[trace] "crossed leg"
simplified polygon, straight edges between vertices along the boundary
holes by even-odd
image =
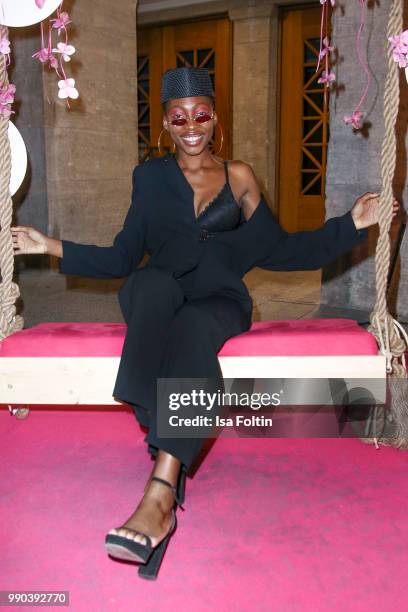
[[[157,449],[155,463],[142,499],[133,513],[117,531],[122,535],[142,544],[147,543],[144,534],[148,534],[154,547],[162,540],[170,529],[174,502],[174,494],[171,489],[150,478],[154,475],[164,479],[176,487],[181,469],[189,470],[206,440],[202,438],[160,438],[157,433],[157,378],[206,378],[223,389],[222,375],[217,356],[218,351],[228,338],[247,330],[250,324],[250,319],[238,302],[230,298],[218,296],[187,300],[175,279],[159,270],[146,268],[135,272],[121,290],[120,302],[128,328],[114,392],[115,396],[132,403],[139,422],[148,427],[146,441],[151,449]]]

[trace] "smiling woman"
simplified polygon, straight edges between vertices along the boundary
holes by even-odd
[[[164,111],[162,128],[168,132],[176,148],[178,164],[189,184],[194,195],[194,209],[197,220],[211,206],[209,212],[213,213],[217,203],[217,209],[222,211],[221,219],[217,213],[217,221],[222,223],[222,231],[236,227],[239,221],[236,210],[241,206],[246,218],[260,201],[260,191],[250,166],[242,162],[234,161],[228,164],[210,153],[210,145],[218,119],[214,106],[214,94],[208,74],[204,69],[180,68],[167,71],[163,78],[161,101]],[[229,209],[236,220],[228,227],[221,221],[226,209]]]
[[[178,140],[179,144],[183,143],[192,148],[198,147],[204,143],[207,145],[217,122],[217,118],[212,107],[212,103],[206,97],[194,98],[185,98],[181,104],[179,101],[169,102],[166,106],[166,112],[163,123],[165,129],[167,129],[175,142]],[[182,131],[177,129],[182,127],[184,128]],[[214,122],[212,126],[210,122]]]
[[[67,240],[55,240],[30,227],[12,227],[15,253],[48,253],[60,257],[60,272],[97,278],[128,277],[118,294],[127,330],[113,394],[115,398],[131,404],[139,423],[147,428],[146,443],[155,463],[142,499],[127,521],[106,535],[106,548],[112,556],[140,563],[139,576],[152,579],[156,576],[168,542],[176,526],[176,505],[183,503],[185,475],[198,458],[206,440],[189,436],[173,438],[158,435],[158,413],[166,409],[157,399],[157,379],[178,381],[171,393],[192,392],[193,380],[199,380],[201,389],[206,393],[224,391],[223,379],[217,355],[226,340],[248,330],[251,323],[252,301],[241,277],[255,265],[271,270],[299,270],[318,269],[350,249],[366,235],[364,228],[377,222],[378,194],[366,193],[356,201],[351,211],[340,217],[332,218],[317,230],[288,234],[276,222],[260,191],[251,167],[240,161],[225,161],[213,155],[209,146],[217,120],[210,77],[206,69],[180,68],[166,72],[162,83],[163,125],[175,142],[176,154],[149,160],[134,169],[132,201],[122,228],[110,247],[80,244]],[[143,269],[137,269],[146,251],[151,257]]]

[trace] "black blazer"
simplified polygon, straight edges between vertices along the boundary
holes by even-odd
[[[247,222],[243,217],[238,229],[210,234],[202,230],[195,216],[193,191],[173,155],[144,162],[134,169],[132,199],[123,227],[113,240],[113,245],[108,247],[75,243],[69,240],[62,240],[63,255],[58,265],[62,273],[103,279],[129,276],[137,267],[146,251],[151,256],[146,266],[155,266],[171,274],[181,282],[189,297],[201,297],[213,294],[227,295],[240,300],[250,309],[251,299],[241,279],[246,272],[256,266],[270,270],[306,270],[319,269],[349,250],[367,236],[367,230],[357,231],[350,212],[331,219],[317,230],[288,233],[280,227],[262,196],[257,208]]]

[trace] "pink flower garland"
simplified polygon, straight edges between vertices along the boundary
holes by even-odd
[[[327,105],[327,94],[331,84],[336,78],[334,73],[330,71],[329,64],[329,59],[330,53],[335,49],[330,44],[328,33],[329,0],[320,0],[322,7],[320,34],[320,47],[316,72],[319,70],[321,60],[324,60],[325,64],[325,70],[322,71],[322,76],[318,79],[318,83],[324,84],[324,104]],[[330,0],[332,8],[335,6],[335,0]],[[325,35],[323,38],[323,29],[325,29]]]
[[[11,105],[14,101],[16,89],[15,85],[11,84],[6,84],[4,83],[0,85],[0,115],[8,119],[14,111],[11,110]],[[7,56],[7,66],[10,62],[10,42],[7,36],[0,36],[0,53]]]
[[[72,22],[67,12],[62,11],[63,0],[57,9],[57,17],[49,20],[48,29],[48,38],[47,45],[45,45],[44,34],[44,26],[41,22],[41,49],[32,56],[40,61],[44,67],[46,65],[55,71],[59,78],[58,85],[58,97],[61,99],[66,99],[69,108],[69,99],[78,99],[79,93],[75,86],[75,79],[67,77],[64,67],[64,62],[69,62],[72,56],[75,52],[75,46],[68,44],[68,39],[67,26]],[[13,103],[16,91],[15,85],[2,83],[0,86],[0,115],[8,119],[14,111],[10,110]],[[0,36],[0,54],[7,56],[7,66],[10,62],[10,42],[7,36]],[[59,37],[61,32],[65,33],[65,42],[58,42],[55,48],[52,45],[52,34],[56,30]],[[43,8],[45,0],[33,0],[39,9]]]
[[[404,30],[400,35],[396,35],[388,38],[393,55],[393,58],[400,68],[408,68],[408,30]]]
[[[363,123],[362,123],[364,115],[360,109],[367,96],[371,80],[369,69],[367,63],[362,56],[361,45],[361,40],[365,22],[365,16],[366,0],[359,0],[360,6],[360,23],[356,41],[356,49],[359,63],[366,76],[366,84],[362,95],[357,105],[350,115],[346,115],[343,119],[346,124],[351,125],[354,130],[359,130],[363,127]]]
[[[75,46],[68,44],[68,38],[67,27],[72,21],[67,12],[62,11],[63,0],[57,9],[57,14],[56,18],[50,19],[48,23],[48,37],[47,44],[45,44],[44,27],[43,21],[41,24],[41,49],[31,57],[39,60],[42,64],[54,70],[59,78],[58,85],[58,97],[62,99],[66,99],[69,108],[69,99],[75,99],[79,97],[79,93],[75,86],[75,79],[67,77],[63,63],[70,61],[71,57],[75,52]],[[55,48],[53,47],[52,40],[52,36],[56,29],[58,36],[65,33],[65,42],[58,42]],[[40,8],[44,5],[44,0],[35,0],[36,5]]]
[[[350,115],[346,115],[343,119],[346,125],[351,125],[354,130],[360,130],[362,127],[362,122],[364,115],[360,109],[366,98],[370,84],[370,74],[368,66],[362,55],[361,48],[361,40],[365,22],[365,14],[366,0],[359,0],[360,6],[360,23],[356,41],[356,47],[359,64],[366,76],[366,84],[362,95],[358,103]],[[323,83],[325,87],[325,104],[326,102],[327,90],[335,79],[334,73],[330,72],[328,62],[330,53],[334,48],[330,46],[328,35],[328,0],[320,0],[322,7],[319,60],[316,71],[319,69],[321,60],[325,60],[325,70],[322,71],[322,76],[318,80],[319,83]],[[399,39],[395,44],[399,51],[401,50],[401,41]],[[323,37],[324,22],[325,24],[325,36]],[[335,1],[331,0],[331,5],[335,6]],[[403,43],[406,43],[404,38]]]
[[[15,85],[11,84],[4,84],[0,86],[0,112],[5,118],[9,118],[14,111],[11,110],[11,105],[14,101],[14,97],[15,95],[16,89]]]
[[[7,37],[2,37],[0,40],[0,53],[5,55],[9,56],[10,52],[10,42]]]

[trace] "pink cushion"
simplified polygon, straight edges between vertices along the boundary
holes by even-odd
[[[378,353],[377,343],[372,334],[359,326],[357,322],[349,319],[311,319],[309,320],[295,320],[267,321],[254,323],[249,331],[232,338],[225,343],[220,352],[222,356],[245,355],[249,356],[266,355],[296,356],[313,355],[373,355]]]
[[[268,321],[253,323],[249,331],[228,340],[221,349],[219,356],[262,356],[339,355],[377,355],[377,345],[373,336],[354,321],[347,319],[311,319],[307,320]],[[126,325],[117,323],[69,323],[56,322],[40,324],[15,333],[0,342],[0,357],[93,357],[120,356],[126,332]]]

